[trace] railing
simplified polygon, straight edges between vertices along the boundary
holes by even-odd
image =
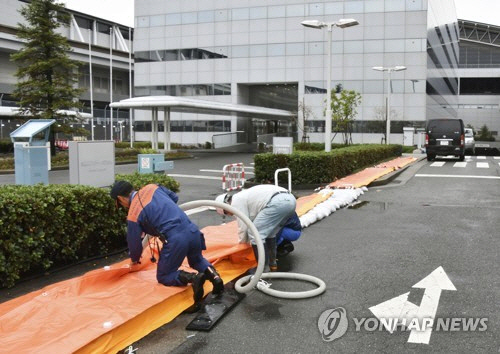
[[[237,131],[235,132],[230,132],[226,133],[214,134],[212,137],[212,145],[214,149],[217,148],[221,148],[235,145],[241,142],[242,137],[242,133],[244,133],[244,131]]]

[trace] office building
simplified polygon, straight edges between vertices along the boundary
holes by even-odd
[[[133,66],[133,56],[131,56],[133,31],[129,27],[77,12],[69,10],[71,18],[70,26],[66,28],[61,27],[59,32],[67,37],[72,50],[69,54],[70,58],[80,62],[78,87],[85,88],[79,99],[84,105],[83,112],[91,114],[90,75],[89,57],[91,58],[92,70],[94,131],[96,139],[119,139],[121,128],[124,139],[128,137],[129,128],[129,111],[114,111],[112,124],[110,118],[111,114],[109,108],[110,98],[110,66],[113,67],[112,75],[113,83],[113,101],[128,98],[130,94],[129,76]],[[3,0],[2,5],[2,11],[0,15],[0,104],[1,134],[3,138],[8,137],[8,133],[14,129],[22,122],[13,115],[13,108],[16,104],[12,94],[17,79],[14,75],[17,66],[10,60],[10,54],[22,48],[22,43],[16,36],[17,24],[25,21],[18,11],[28,2],[16,0]],[[89,118],[77,123],[89,132],[87,138],[91,137],[91,124]]]
[[[353,143],[380,143],[384,136],[388,74],[371,69],[377,67],[405,66],[407,70],[391,73],[391,142],[402,143],[404,126],[423,127],[426,119],[441,117],[457,117],[459,36],[454,0],[373,0],[319,1],[280,0],[228,1],[137,0],[135,4],[135,96],[162,95],[185,96],[228,103],[253,105],[297,111],[297,120],[265,120],[233,115],[206,115],[194,113],[172,113],[172,141],[185,144],[202,144],[216,134],[243,131],[245,142],[255,142],[267,134],[294,135],[301,141],[305,133],[311,141],[323,142],[325,97],[327,82],[327,31],[304,27],[301,23],[305,20],[332,22],[345,18],[357,19],[359,25],[343,29],[334,26],[332,36],[332,72],[330,86],[359,91],[363,98],[353,125]],[[150,111],[137,111],[137,140],[150,140]],[[333,133],[334,141],[340,141],[340,134]]]

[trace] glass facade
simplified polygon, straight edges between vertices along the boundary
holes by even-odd
[[[457,118],[458,92],[458,77],[457,73],[459,57],[459,37],[458,20],[456,19],[454,3],[443,0],[436,0],[434,1],[429,1],[427,19],[428,34],[427,39],[428,66],[427,75],[427,110],[426,115],[427,119],[438,118]]]

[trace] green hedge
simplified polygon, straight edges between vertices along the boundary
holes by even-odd
[[[149,184],[160,184],[166,187],[175,192],[179,192],[180,188],[179,183],[172,178],[164,174],[140,174],[136,172],[132,174],[119,174],[115,176],[115,180],[124,180],[129,182],[133,185],[135,189],[139,189],[143,186]]]
[[[325,144],[323,143],[294,143],[293,147],[295,152],[296,151],[324,151],[325,149]],[[334,149],[346,147],[346,145],[340,144],[331,144],[331,149],[333,150]]]
[[[84,186],[62,185],[38,185],[34,186],[0,186],[0,281],[2,286],[13,286],[15,281],[28,271],[38,272],[51,266],[65,264],[115,250],[125,245],[124,231],[124,213],[117,210],[109,195],[109,190]]]
[[[303,152],[299,151],[289,155],[268,153],[262,154],[258,154],[254,156],[255,168],[255,180],[259,183],[265,183],[274,182],[274,173],[276,169],[288,167],[292,173],[292,183],[296,185],[301,184],[315,184],[328,183],[340,178],[344,177],[360,169],[387,159],[401,155],[401,145],[359,145],[335,149],[330,153],[322,152]],[[280,175],[280,183],[286,183],[288,177],[284,173]]]
[[[0,140],[0,153],[12,153],[13,151],[13,145],[11,141],[7,139],[4,139]]]
[[[126,246],[125,211],[121,209],[116,209],[113,201],[109,196],[109,188],[99,188],[77,185],[37,185],[33,186],[5,185],[0,187],[0,285],[10,287],[24,275],[38,273],[53,266],[67,265],[86,258],[108,253]],[[160,174],[117,175],[116,179],[129,180],[137,190],[147,183],[160,183],[174,191],[179,192],[179,184],[170,177]]]
[[[201,149],[199,148],[206,149],[212,149],[212,143],[207,141],[203,144],[197,144],[185,145],[177,143],[171,143],[171,149]],[[136,149],[150,148],[152,147],[151,142],[134,142],[132,146]],[[119,142],[114,144],[118,148],[130,148],[130,142]],[[158,148],[163,150],[164,143],[162,142],[158,142]]]

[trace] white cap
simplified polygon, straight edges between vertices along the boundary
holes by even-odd
[[[227,194],[228,193],[224,193],[216,197],[215,201],[220,203],[224,203],[225,198]],[[216,208],[217,213],[221,215],[224,215],[224,210],[221,208]]]

